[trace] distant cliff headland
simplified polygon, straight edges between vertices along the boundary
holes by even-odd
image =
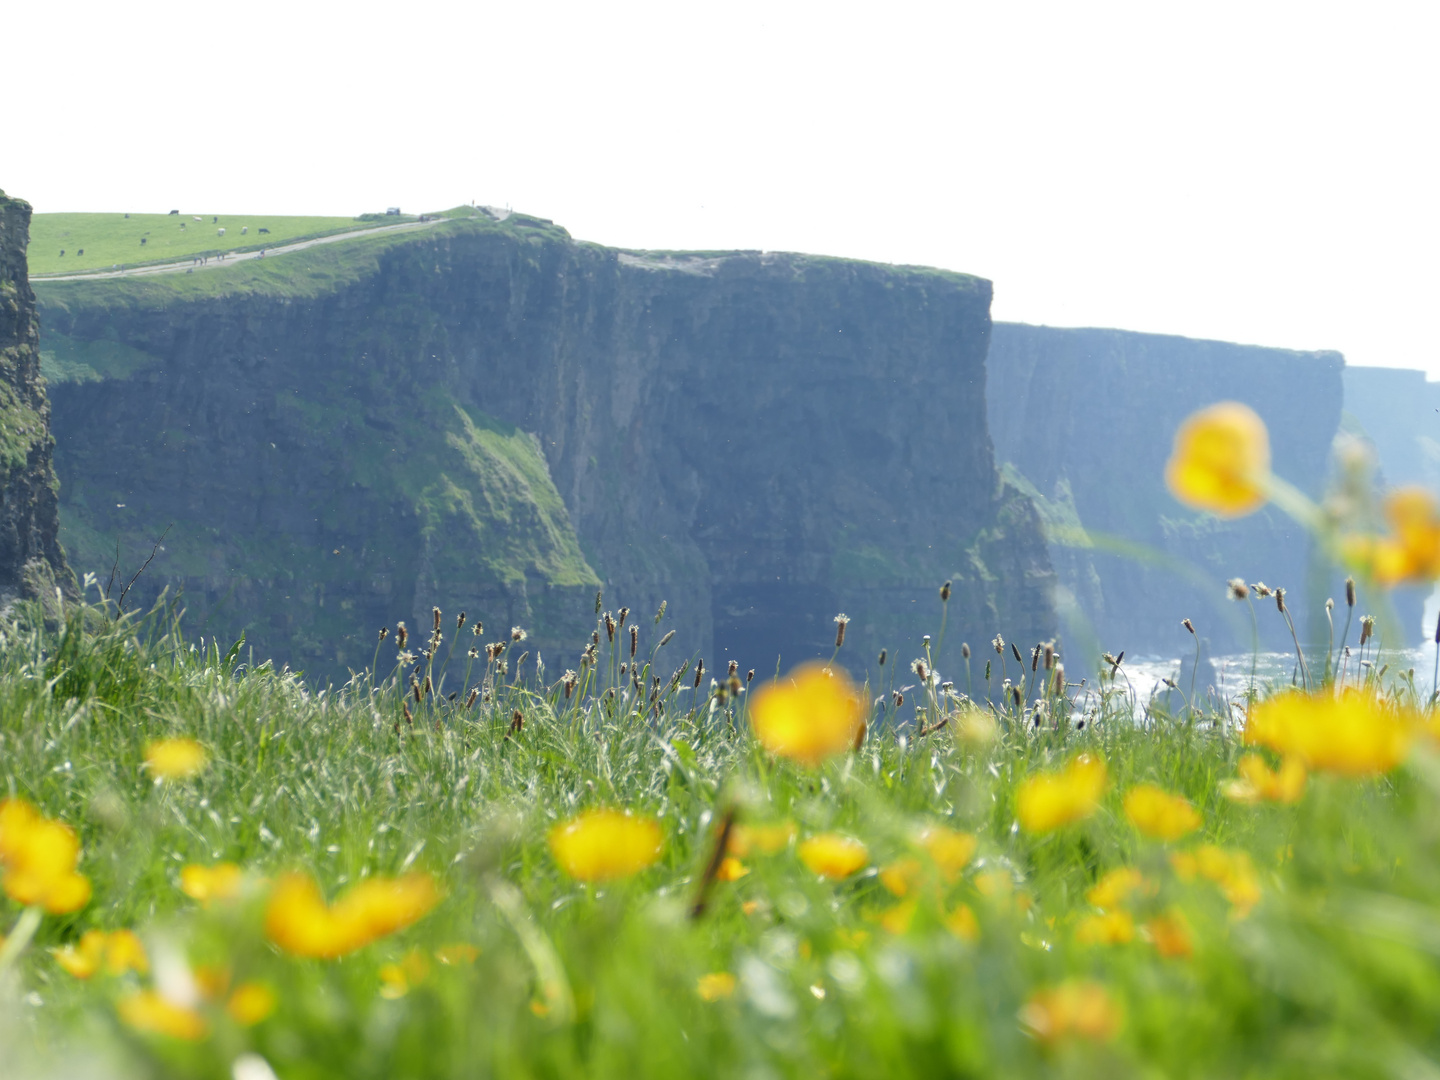
[[[523,625],[554,673],[574,664],[593,627],[596,590],[607,608],[628,604],[648,639],[674,627],[674,663],[695,651],[719,674],[728,660],[763,671],[833,651],[836,613],[852,617],[844,658],[863,667],[884,647],[905,664],[940,621],[939,584],[952,579],[947,649],[1001,632],[1025,644],[1053,636],[1052,571],[1033,503],[997,474],[984,410],[990,283],[960,274],[786,254],[625,252],[582,243],[541,219],[462,212],[423,230],[368,237],[189,274],[40,283],[45,357],[52,384],[65,542],[78,568],[108,572],[119,540],[123,567],[135,568],[170,526],[143,585],[183,590],[191,633],[246,634],[257,652],[329,677],[370,664],[378,628],[402,619],[427,627],[432,605],[485,620],[488,637]],[[664,601],[672,617],[657,631],[650,619]]]

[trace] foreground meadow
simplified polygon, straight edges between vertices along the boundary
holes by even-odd
[[[928,640],[869,665],[873,679],[857,687],[833,660],[767,679],[670,655],[664,614],[597,611],[595,634],[563,674],[525,665],[525,633],[435,611],[425,627],[379,635],[380,669],[323,692],[207,640],[186,641],[171,610],[119,619],[105,602],[14,612],[0,630],[0,879],[7,938],[0,950],[0,1075],[20,1077],[434,1077],[1435,1076],[1440,1069],[1440,764],[1433,701],[1418,698],[1412,671],[1392,676],[1351,583],[1339,643],[1297,659],[1295,685],[1256,687],[1218,713],[1177,686],[1163,709],[1136,696],[1120,655],[1069,675],[1055,645],[992,641],[972,652],[973,699],[931,671]],[[1232,409],[1178,438],[1171,485],[1182,498],[1220,513],[1243,512],[1270,497],[1255,424]],[[1388,504],[1389,532],[1341,537],[1367,588],[1440,572],[1440,510],[1407,495]],[[1288,619],[1282,592],[1232,581],[1236,603],[1269,602]]]

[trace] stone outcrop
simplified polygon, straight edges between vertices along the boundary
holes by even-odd
[[[1033,503],[997,476],[984,410],[990,283],[966,275],[776,253],[654,254],[579,244],[553,225],[516,214],[502,222],[470,215],[410,236],[357,241],[186,276],[41,285],[47,366],[52,372],[66,539],[81,567],[104,566],[119,536],[128,566],[138,564],[167,524],[174,523],[146,581],[184,590],[191,632],[247,633],[256,650],[329,677],[370,664],[376,628],[402,618],[428,628],[431,605],[485,620],[488,638],[522,624],[554,674],[574,664],[593,627],[596,589],[609,609],[628,604],[647,648],[668,628],[678,631],[668,664],[696,652],[719,675],[728,659],[763,673],[833,651],[835,613],[852,616],[843,659],[871,667],[881,646],[906,663],[940,622],[939,584],[953,578],[947,648],[1002,632],[1025,642],[1052,635],[1051,570]],[[651,620],[662,600],[670,613],[661,627]]]
[[[31,210],[27,202],[7,197],[0,190],[0,604],[23,598],[51,602],[56,586],[73,595],[76,587],[58,539],[57,484],[52,462],[53,440],[49,426],[50,408],[40,368],[35,300],[28,278],[26,258]]]

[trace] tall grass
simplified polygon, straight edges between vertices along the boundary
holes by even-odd
[[[171,607],[135,619],[81,604],[47,627],[41,612],[23,609],[4,626],[0,660],[0,785],[80,830],[95,899],[74,916],[48,918],[0,994],[0,1076],[228,1076],[243,1053],[260,1054],[282,1080],[328,1077],[1023,1076],[1430,1076],[1440,1071],[1440,761],[1426,747],[1382,781],[1315,778],[1297,806],[1238,806],[1219,795],[1240,751],[1229,717],[1194,709],[1143,712],[1111,663],[1059,692],[1027,655],[983,723],[955,689],[927,681],[897,708],[891,684],[873,685],[871,730],[859,749],[813,771],[765,755],[748,736],[743,676],[694,679],[695,665],[657,646],[664,624],[643,619],[635,673],[626,626],[609,638],[603,617],[569,695],[563,674],[515,664],[525,643],[440,616],[442,641],[411,627],[410,662],[321,691],[210,639],[187,640]],[[225,860],[265,877],[296,867],[313,873],[329,895],[365,877],[420,867],[440,876],[448,895],[424,921],[340,961],[296,960],[268,946],[262,934],[263,884],[236,905],[197,906],[177,887],[181,867]],[[206,965],[274,987],[280,1008],[248,1029],[206,1005],[213,1032],[199,1043],[134,1034],[117,1020],[113,1003],[136,984],[164,984]],[[597,887],[573,883],[555,866],[544,840],[553,823],[594,805],[620,805],[659,819],[666,838],[661,861],[634,878]],[[703,916],[689,916],[719,817],[733,809],[741,822],[796,821],[800,835],[837,830],[865,841],[872,867],[845,882],[820,881],[789,850],[745,858],[746,876],[713,884]],[[1158,890],[1134,901],[1137,922],[1173,908],[1193,927],[1194,956],[1166,959],[1140,935],[1126,945],[1081,945],[1075,928],[1093,910],[1085,895],[1108,869],[1135,866]],[[1025,777],[1085,751],[1106,759],[1112,784],[1097,815],[1039,837],[1016,827],[1015,790]],[[1076,977],[1099,981],[1125,1016],[1114,1038],[1044,1041],[1020,1020],[1035,992]],[[886,888],[876,870],[913,855],[916,829],[939,822],[978,836],[978,859],[959,880],[921,889],[912,911]],[[48,951],[92,928],[134,928],[147,943],[153,973],[80,982],[59,969]],[[1263,899],[1243,918],[1211,883],[1178,877],[1167,857],[1206,841],[1250,854]],[[1200,834],[1168,846],[1140,837],[1119,808],[1126,789],[1145,780],[1187,797],[1205,818]],[[179,734],[199,740],[212,754],[209,769],[188,782],[155,782],[142,766],[147,742]],[[733,973],[735,992],[708,1002],[696,990],[706,973]],[[973,909],[980,932],[972,941],[946,924],[960,903]],[[479,950],[472,962],[440,963],[435,950],[462,942]],[[400,988],[385,967],[407,959],[412,977]],[[393,631],[377,655],[396,653]]]

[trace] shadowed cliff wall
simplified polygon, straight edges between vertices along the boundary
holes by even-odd
[[[73,594],[74,584],[58,540],[57,486],[52,464],[53,439],[49,427],[50,408],[40,370],[34,295],[29,284],[26,259],[31,206],[0,191],[0,604],[19,598],[51,600],[56,585]]]
[[[1189,510],[1170,497],[1162,476],[1177,426],[1190,412],[1220,400],[1234,399],[1252,406],[1269,425],[1275,472],[1315,497],[1323,492],[1341,412],[1343,358],[1336,352],[1302,352],[1102,329],[1065,329],[996,323],[989,363],[988,410],[998,461],[1008,463],[1035,487],[1056,538],[1086,534],[1095,547],[1051,543],[1064,604],[1072,604],[1094,627],[1104,649],[1176,654],[1194,647],[1180,620],[1190,616],[1216,651],[1247,650],[1251,641],[1249,613],[1223,599],[1226,579],[1238,577],[1286,587],[1302,634],[1324,642],[1323,601],[1328,596],[1343,598],[1342,573],[1311,565],[1307,533],[1274,507],[1232,522]],[[1261,639],[1269,648],[1289,648],[1289,636],[1272,602],[1260,610]],[[1104,550],[1107,538],[1142,545],[1168,561],[1149,563]],[[1403,613],[1414,606],[1413,598],[1401,598]]]
[[[176,524],[146,579],[185,589],[192,625],[231,635],[245,627],[257,650],[328,675],[370,663],[375,629],[403,617],[427,627],[430,604],[484,618],[489,639],[514,624],[527,626],[554,673],[573,664],[592,627],[594,590],[604,582],[606,607],[631,606],[647,647],[668,627],[680,631],[668,664],[695,650],[717,674],[729,657],[763,672],[832,650],[835,612],[853,616],[845,656],[863,666],[882,645],[904,653],[939,621],[938,584],[954,577],[950,640],[1052,633],[1047,557],[1032,504],[998,481],[985,422],[984,389],[990,283],[962,275],[800,256],[750,253],[660,256],[579,244],[548,223],[518,217],[453,221],[405,240],[365,241],[167,279],[41,285],[46,351],[52,368],[67,537],[91,569],[108,569],[117,535],[132,566],[169,521]],[[672,618],[656,629],[650,619],[663,599]]]

